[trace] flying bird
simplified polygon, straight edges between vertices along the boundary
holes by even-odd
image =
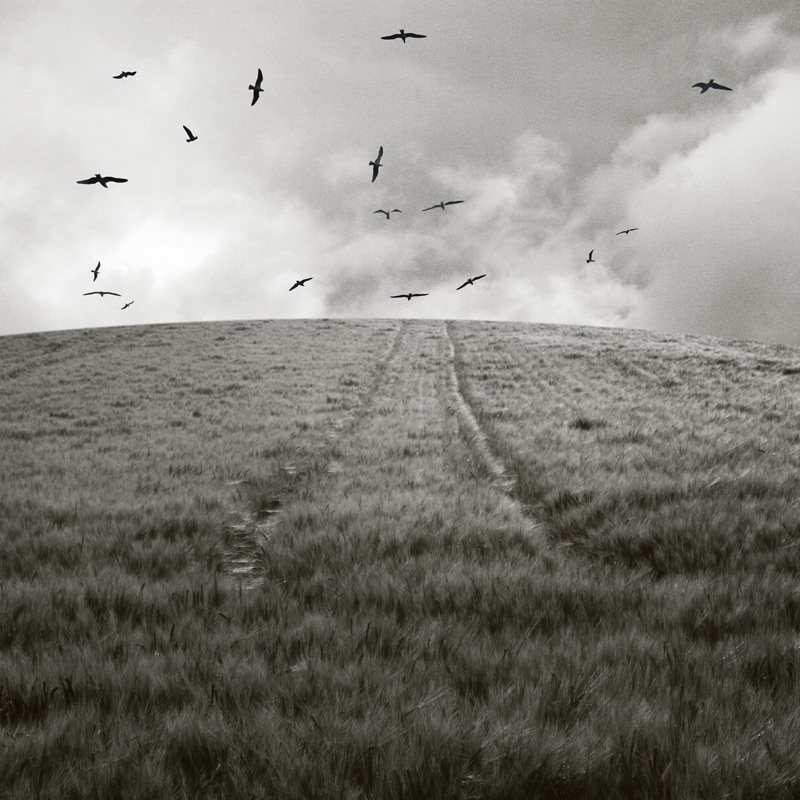
[[[93,295],[98,295],[102,296],[107,295],[121,296],[120,294],[108,291],[95,291],[91,292],[84,293],[84,296]]]
[[[253,91],[253,100],[252,98],[251,107],[255,104],[259,98],[259,94],[264,91],[261,86],[263,79],[262,71],[259,67],[255,85],[249,85],[249,89]]]
[[[712,88],[720,90],[732,91],[732,89],[728,87],[715,83],[714,79],[710,79],[707,83],[698,82],[691,87],[694,88],[701,88],[701,94]]]
[[[594,259],[592,257],[594,250],[592,250],[594,249],[590,250],[589,256],[586,262],[587,263],[596,263]]]
[[[134,303],[134,301],[130,301],[124,305],[121,309],[122,310],[124,310]]]
[[[632,229],[627,229],[619,232],[614,235],[626,234],[626,235],[633,231],[638,230],[638,228],[630,228]]]
[[[391,40],[401,38],[404,44],[407,38],[425,38],[427,36],[413,33],[406,33],[404,29],[400,29],[399,33],[391,34],[393,35],[382,36],[381,39],[386,40]]]
[[[373,214],[378,213],[382,213],[386,215],[386,220],[390,219],[390,214],[393,213],[402,213],[400,209],[393,209],[390,211],[388,211],[381,209],[374,211]]]
[[[379,168],[383,165],[380,163],[383,153],[383,148],[384,147],[380,146],[378,156],[374,161],[370,161],[369,164],[373,167],[373,171],[372,182],[374,182],[378,176]]]
[[[423,210],[424,211],[431,210],[435,208],[440,208],[444,211],[445,206],[455,204],[463,203],[465,201],[459,200],[457,201],[441,201],[441,202]]]
[[[129,72],[125,71],[123,71],[118,75],[112,77],[115,79],[121,79],[127,77],[136,75],[136,71]]]
[[[189,138],[185,141],[190,142],[197,140],[198,137],[194,135],[190,129],[186,126],[184,125],[183,127],[186,133]]]
[[[309,277],[309,278],[298,280],[295,283],[290,289],[289,291],[291,291],[298,287],[298,286],[303,287],[307,281],[313,279]]]
[[[100,263],[99,260],[97,265],[94,269],[89,271],[93,274],[93,282],[96,281],[100,267]]]
[[[482,274],[473,278],[467,279],[461,286],[457,287],[457,291],[461,289],[468,285],[473,285],[475,281],[486,276],[486,274]]]
[[[100,183],[104,188],[108,188],[107,183],[110,182],[123,183],[128,181],[128,179],[109,176],[102,177],[99,173],[91,178],[77,181],[78,184],[91,184]]]
[[[411,297],[427,296],[429,293],[407,293],[391,296],[392,299],[397,298],[405,298],[410,301]]]

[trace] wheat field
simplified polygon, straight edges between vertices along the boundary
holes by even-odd
[[[793,797],[800,788],[799,587],[800,350],[779,346],[620,330],[503,323],[373,320],[234,322],[71,331],[0,338],[0,745],[0,796],[41,798],[140,797],[420,798]]]

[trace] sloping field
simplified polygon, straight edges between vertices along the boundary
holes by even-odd
[[[800,352],[785,347],[600,329],[485,323],[375,321],[219,323],[67,332],[0,338],[0,792],[16,797],[685,797],[791,797],[800,789],[800,587]]]

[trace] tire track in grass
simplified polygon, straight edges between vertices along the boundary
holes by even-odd
[[[482,467],[488,472],[492,479],[492,483],[506,493],[510,493],[516,482],[514,475],[508,471],[502,461],[493,454],[486,435],[472,412],[471,408],[461,393],[455,366],[455,346],[450,336],[448,323],[443,321],[443,330],[449,349],[449,381],[459,423],[466,433],[470,445]]]
[[[453,402],[459,424],[466,434],[470,450],[474,454],[477,464],[490,476],[491,484],[505,494],[510,502],[531,528],[541,527],[541,523],[530,515],[523,504],[512,496],[517,482],[516,474],[507,468],[500,458],[493,453],[487,436],[474,415],[470,406],[461,392],[455,364],[456,358],[455,346],[450,334],[450,322],[443,321],[442,325],[445,339],[449,348],[449,380]]]
[[[222,573],[237,580],[243,589],[248,590],[257,586],[261,579],[258,573],[258,564],[261,547],[270,534],[270,529],[278,523],[281,511],[292,496],[296,496],[312,475],[321,471],[334,472],[342,469],[335,455],[336,446],[346,432],[351,432],[372,402],[385,376],[390,362],[395,358],[404,338],[407,325],[405,321],[397,329],[384,353],[376,363],[372,379],[366,390],[358,394],[354,405],[344,415],[333,421],[325,437],[325,444],[315,452],[313,459],[301,459],[282,465],[271,490],[272,496],[256,510],[238,511],[236,521],[226,526],[218,559]],[[227,486],[238,487],[250,484],[247,480],[227,481]],[[237,498],[241,503],[241,488],[236,488]]]
[[[378,362],[368,389],[359,395],[353,407],[343,416],[333,423],[327,437],[330,446],[334,445],[341,437],[344,431],[352,429],[360,418],[364,415],[372,403],[381,384],[385,379],[390,362],[395,359],[405,337],[408,323],[403,321],[383,356]],[[336,462],[333,467],[334,471],[340,468]]]

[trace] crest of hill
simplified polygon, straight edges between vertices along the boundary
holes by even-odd
[[[264,320],[175,323],[61,330],[1,336],[0,373],[9,378],[19,378],[41,365],[55,365],[65,358],[92,361],[113,357],[128,359],[134,351],[154,352],[153,348],[173,348],[167,362],[207,358],[208,342],[226,342],[224,349],[232,358],[232,348],[239,344],[248,351],[268,344],[262,337],[274,332],[279,334],[267,352],[274,357],[286,336],[286,359],[291,361],[299,341],[332,332],[395,324],[390,320],[322,319],[318,320]],[[728,363],[757,370],[776,370],[788,375],[800,371],[800,348],[746,340],[729,340],[708,336],[651,332],[647,330],[512,322],[469,321],[455,323],[460,330],[468,331],[472,339],[485,337],[487,347],[501,351],[505,336],[509,342],[523,339],[567,360],[599,355],[595,349],[601,345],[602,355],[610,357],[616,347],[619,357],[631,358],[634,362],[645,356],[650,371],[669,379],[673,362],[682,351],[685,356],[696,354],[719,364]],[[113,373],[113,365],[105,363],[110,378]],[[162,363],[165,355],[162,351],[154,360]],[[659,356],[668,354],[667,362],[660,361]]]

